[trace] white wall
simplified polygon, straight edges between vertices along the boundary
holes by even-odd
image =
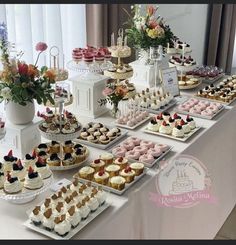
[[[202,64],[204,58],[205,38],[206,34],[207,16],[208,4],[158,4],[159,7],[157,11],[165,20],[166,22],[171,28],[174,34],[179,37],[183,41],[189,43],[193,50],[192,54],[193,58],[197,60],[198,64]],[[142,6],[145,9],[147,5],[146,4]]]

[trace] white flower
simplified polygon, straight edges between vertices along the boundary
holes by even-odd
[[[135,8],[133,7],[135,6],[131,5],[131,9]]]
[[[11,91],[9,87],[4,87],[1,91],[0,95],[2,95],[0,96],[4,98],[2,99],[10,100],[12,97]]]
[[[145,18],[144,17],[140,17],[139,20],[138,19],[135,23],[136,28],[139,30],[141,30],[142,26],[144,29],[145,25]]]

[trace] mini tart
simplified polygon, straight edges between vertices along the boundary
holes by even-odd
[[[82,131],[80,135],[80,138],[84,140],[87,140],[87,137],[91,134],[86,131]]]
[[[104,161],[106,165],[114,163],[113,162],[113,160],[114,156],[110,153],[103,153],[100,155],[100,159]]]
[[[105,167],[105,171],[109,173],[110,177],[117,176],[119,175],[120,167],[120,166],[114,164],[110,164],[112,165],[107,165],[109,166]]]
[[[81,148],[79,148],[71,155],[74,157],[75,161],[75,163],[79,163],[85,160],[86,156],[86,152],[83,152]]]
[[[132,163],[129,165],[131,169],[135,171],[135,175],[138,176],[142,174],[144,170],[144,164],[139,162],[135,162],[133,163]]]
[[[66,141],[63,146],[63,149],[64,153],[72,153],[73,152],[73,148],[74,144],[72,141]]]
[[[114,162],[114,164],[115,164],[119,165],[121,170],[125,168],[126,166],[127,168],[128,163],[128,159],[121,157],[117,158],[116,158]]]
[[[107,185],[109,180],[109,173],[108,173],[103,170],[101,170],[94,174],[94,180],[98,183],[103,185]]]
[[[79,170],[79,176],[84,179],[91,180],[93,179],[93,176],[95,172],[95,169],[91,167],[87,166],[84,167]]]
[[[87,137],[87,141],[91,142],[92,143],[98,143],[98,138],[96,136],[90,135]]]
[[[58,142],[54,141],[53,140],[49,146],[49,153],[52,153],[50,154],[55,153],[59,153],[60,151],[60,144]]]
[[[115,176],[111,178],[110,179],[109,183],[112,188],[119,190],[123,190],[125,187],[125,185],[126,181],[124,177],[119,176]]]
[[[119,128],[113,128],[109,131],[114,132],[118,135],[116,136],[119,136],[121,135],[121,129]]]
[[[67,153],[64,155],[64,159],[62,160],[62,164],[65,166],[73,165],[75,163],[75,159],[71,153]]]
[[[108,137],[109,137],[110,140],[113,140],[118,137],[117,136],[116,132],[109,131],[106,135]]]
[[[124,177],[126,181],[126,183],[130,183],[134,180],[136,173],[136,172],[129,167],[127,167],[121,171],[120,170],[120,174],[119,172],[120,176]]]
[[[102,135],[99,137],[99,141],[103,144],[108,144],[109,143],[111,139],[107,136],[106,135]]]
[[[49,158],[48,157],[46,161],[49,166],[60,166],[61,165],[61,161],[57,154],[58,153],[55,153],[51,154],[51,156]]]
[[[90,163],[90,166],[96,170],[94,171],[99,171],[105,167],[105,162],[104,161],[100,159],[97,159]]]

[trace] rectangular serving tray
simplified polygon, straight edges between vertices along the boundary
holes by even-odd
[[[119,190],[112,188],[112,187],[100,184],[96,183],[98,182],[93,181],[89,181],[80,177],[79,177],[78,173],[77,173],[72,177],[77,179],[81,182],[84,183],[91,182],[91,185],[94,186],[100,186],[104,189],[103,190],[119,195],[123,195],[124,191],[125,192],[132,186],[136,183],[146,174],[147,170],[147,168],[144,168],[144,169],[143,173],[138,176],[135,176],[134,181],[130,182],[132,183],[127,183],[125,184],[125,188],[123,190]]]
[[[164,134],[157,132],[151,131],[146,128],[144,130],[145,133],[151,134],[164,137],[172,139],[179,141],[185,142],[186,141],[191,137],[197,132],[201,129],[201,127],[197,127],[189,133],[184,136],[186,137],[181,138],[175,137],[171,135]]]
[[[24,224],[26,227],[39,233],[56,240],[68,240],[72,238],[74,236],[94,219],[105,211],[110,205],[110,203],[109,202],[105,202],[102,206],[98,206],[100,207],[94,212],[89,214],[88,218],[84,220],[82,220],[76,228],[72,228],[70,232],[65,236],[63,237],[59,235],[54,231],[47,231],[42,225],[38,226],[34,225],[29,218]]]
[[[162,153],[162,155],[157,158],[150,164],[143,162],[133,159],[129,159],[131,158],[127,159],[131,162],[137,162],[137,161],[142,163],[146,166],[144,167],[151,168],[163,158],[174,148],[171,146],[169,146],[169,148],[166,152]],[[154,144],[158,144],[157,142],[153,142]],[[118,147],[119,147],[120,144],[119,144],[117,145],[115,146]],[[112,149],[110,151],[112,154]],[[114,154],[113,155],[116,157]]]
[[[72,141],[76,142],[89,146],[104,150],[109,148],[117,142],[119,141],[128,134],[128,131],[126,130],[122,130],[121,128],[121,135],[116,138],[108,143],[109,144],[94,143],[78,138],[80,139],[75,139]],[[111,129],[111,127],[105,125],[103,125],[109,129]]]
[[[216,116],[222,112],[225,108],[225,106],[223,105],[221,106],[223,107],[211,116],[206,116],[198,114],[196,114],[184,111],[179,110],[178,107],[174,108],[174,110],[177,114],[178,113],[186,115],[190,115],[191,116],[200,118],[205,119],[211,120]]]
[[[144,110],[150,113],[157,114],[162,113],[168,110],[172,107],[177,104],[177,100],[176,99],[172,99],[166,106],[164,106],[161,108],[157,110],[154,110],[150,108],[144,108],[140,107],[139,109],[142,110]]]
[[[146,118],[137,124],[131,127],[127,125],[115,123],[116,126],[118,127],[127,128],[125,129],[133,130],[139,127],[140,126],[144,123],[150,120],[151,118],[151,116],[150,116]]]

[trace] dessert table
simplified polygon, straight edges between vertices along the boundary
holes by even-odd
[[[207,120],[199,118],[195,118],[196,123],[203,128],[186,142],[181,142],[166,138],[147,134],[143,132],[145,124],[133,131],[129,131],[129,135],[137,136],[146,139],[159,142],[173,146],[173,151],[166,156],[164,160],[168,160],[180,153],[191,155],[202,161],[208,169],[211,175],[213,192],[219,201],[215,204],[202,203],[190,208],[179,209],[179,208],[156,207],[149,199],[149,192],[155,192],[155,182],[159,169],[155,166],[147,172],[147,174],[121,196],[109,193],[108,200],[112,205],[107,210],[84,228],[73,239],[152,239],[181,239],[210,239],[214,238],[216,234],[232,210],[236,202],[236,180],[235,176],[236,168],[233,157],[234,145],[236,138],[236,132],[234,129],[234,122],[236,119],[236,108],[229,106],[212,120]],[[0,239],[47,239],[47,237],[30,230],[23,226],[27,218],[26,211],[41,201],[53,192],[49,190],[39,196],[33,201],[27,204],[17,205],[0,200],[0,213],[1,217],[0,226]],[[102,122],[103,124],[114,125],[114,119],[106,114],[94,120],[78,115],[79,121],[83,124],[92,121]],[[63,172],[53,172],[55,181],[65,178],[72,180],[72,175],[78,171],[76,169]],[[99,156],[102,150],[90,147],[90,160]],[[198,89],[194,92],[180,93],[183,95],[196,93]],[[15,227],[13,233],[11,227]]]

